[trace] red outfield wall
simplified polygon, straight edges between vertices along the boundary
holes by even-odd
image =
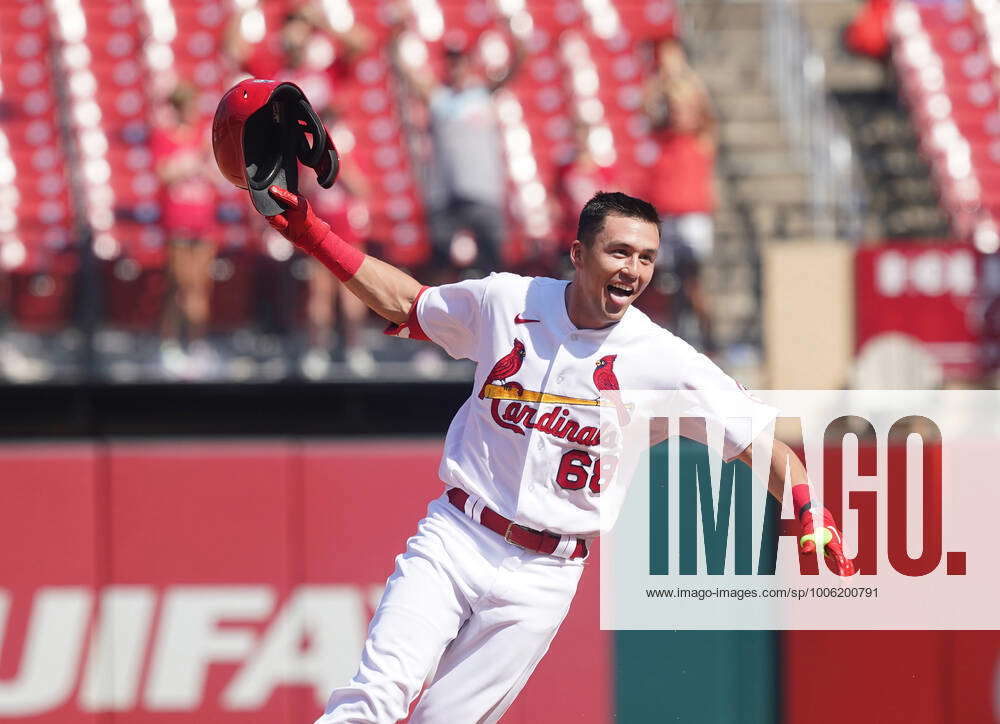
[[[875,722],[882,724],[990,724],[1000,721],[1000,634],[996,631],[830,631],[826,632],[796,632],[786,635],[784,650],[785,683],[785,723],[790,724],[842,724],[846,721]]]
[[[842,724],[847,719],[882,724],[987,724],[1000,723],[1000,631],[792,631],[782,636],[783,724]],[[839,448],[827,448],[825,480],[842,480],[842,460]],[[906,452],[901,447],[890,447],[887,460],[902,460]],[[846,504],[834,515],[857,515]],[[924,530],[928,530],[927,508],[923,508]],[[876,540],[873,521],[867,540]],[[905,476],[905,462],[894,467]],[[920,597],[915,595],[911,605],[920,607]],[[858,620],[858,629],[864,629],[866,621]],[[935,458],[940,456],[940,449],[934,449]],[[832,490],[835,499],[842,491]],[[865,585],[861,575],[856,584]]]
[[[441,486],[435,475],[441,443],[384,441],[355,443],[199,443],[19,446],[0,449],[0,720],[94,724],[171,722],[310,723],[317,717],[330,687],[354,673],[367,624],[396,556]],[[504,721],[512,724],[610,721],[612,704],[611,637],[598,631],[598,575],[586,573],[577,600],[550,652]]]

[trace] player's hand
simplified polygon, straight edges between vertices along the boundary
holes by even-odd
[[[305,197],[297,195],[276,186],[270,186],[269,194],[287,210],[280,215],[265,217],[269,225],[294,244],[308,252],[326,235],[330,228],[328,224],[314,214],[311,206]]]
[[[853,563],[846,557],[843,551],[843,537],[835,520],[828,510],[823,508],[820,515],[823,525],[819,530],[815,530],[815,518],[814,511],[810,510],[805,511],[800,517],[800,523],[802,527],[802,534],[799,539],[800,551],[804,554],[811,554],[816,552],[817,548],[833,565],[839,576],[846,577],[853,575],[854,571]]]

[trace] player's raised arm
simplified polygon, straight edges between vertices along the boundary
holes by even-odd
[[[390,264],[365,254],[332,232],[329,225],[314,214],[307,200],[273,185],[270,190],[271,196],[287,209],[283,214],[267,217],[268,223],[299,248],[318,259],[354,294],[376,313],[390,322],[401,324],[407,320],[412,306],[422,287],[420,283],[404,272]]]
[[[814,508],[811,491],[806,469],[799,457],[789,446],[778,439],[774,439],[768,477],[768,492],[781,503],[787,474],[790,478],[793,504],[802,534],[799,539],[800,550],[807,554],[815,552],[817,548],[832,562],[840,576],[851,576],[854,572],[853,565],[843,552],[843,539],[837,522],[826,508]],[[746,448],[737,458],[748,465],[752,465],[753,445]]]

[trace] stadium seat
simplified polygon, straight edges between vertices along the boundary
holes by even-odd
[[[63,245],[36,232],[39,228],[71,229],[88,220],[103,263],[110,323],[154,330],[164,292],[165,242],[160,221],[160,190],[149,146],[159,94],[174,76],[192,81],[203,91],[206,113],[232,80],[221,47],[233,11],[229,3],[180,0],[149,4],[127,0],[79,0],[87,23],[81,48],[55,48],[50,5],[42,0],[0,2],[0,121],[9,141],[7,156],[15,166],[19,215],[15,228],[24,240],[25,264],[40,269],[61,255],[74,253],[75,238]],[[643,69],[638,47],[644,40],[672,33],[676,9],[672,0],[524,0],[534,28],[525,65],[505,90],[517,112],[503,120],[505,139],[525,154],[509,179],[514,260],[531,250],[523,200],[536,197],[538,184],[547,200],[575,144],[573,114],[580,101],[590,101],[613,136],[621,176],[638,183],[651,156],[649,133],[639,114]],[[408,133],[426,121],[424,111],[405,97],[387,58],[389,3],[385,0],[347,0],[356,20],[374,32],[375,45],[354,63],[348,74],[333,72],[337,108],[357,139],[349,156],[370,180],[371,234],[391,261],[410,266],[424,263],[429,251],[421,187]],[[218,264],[216,302],[220,329],[247,323],[252,276],[245,271],[264,249],[259,220],[252,215],[243,192],[221,184],[214,240],[225,263]],[[948,84],[968,100],[955,100],[955,117],[972,126],[982,121],[971,115],[995,100],[979,87],[989,76],[982,63],[983,43],[966,43],[958,35],[973,27],[973,18],[950,18],[949,51],[942,61]],[[504,38],[507,32],[492,0],[434,0],[444,25],[440,38],[426,39],[429,67],[441,71],[444,45],[462,37],[469,48],[488,32]],[[585,99],[568,83],[576,63],[560,55],[568,34],[580,36],[599,81]],[[259,3],[267,28],[273,31],[297,4],[292,0]],[[78,159],[76,189],[59,172],[68,157]],[[600,13],[618,14],[618,32],[608,35],[602,31]],[[985,148],[991,133],[968,131],[976,149]],[[59,124],[65,124],[75,154],[68,154]],[[61,77],[51,68],[50,57],[63,57]],[[175,35],[160,36],[162,27],[176,27]],[[170,61],[162,67],[149,59],[158,55]],[[73,217],[77,207],[89,215],[83,220]],[[151,18],[154,7],[165,16]]]
[[[66,150],[59,129],[58,91],[52,62],[53,42],[49,28],[51,20],[46,3],[32,1],[0,4],[0,145],[0,244],[4,269],[8,276],[9,312],[19,329],[40,332],[55,331],[69,324],[75,274],[79,263],[77,221],[70,192]]]
[[[214,332],[231,332],[248,326],[252,321],[253,308],[255,302],[254,287],[256,279],[256,254],[247,249],[230,248],[222,251],[213,262],[212,271],[213,284],[211,304],[211,327]]]
[[[998,69],[989,52],[990,43],[975,5],[962,3],[927,4],[904,1],[896,4],[891,23],[895,48],[893,57],[898,69],[903,93],[911,107],[921,146],[931,163],[933,175],[939,186],[942,204],[951,217],[953,227],[959,236],[971,237],[982,219],[982,209],[993,213],[994,203],[989,195],[996,182],[993,143],[1000,133],[1000,115],[997,111],[998,95],[993,79]]]
[[[75,268],[69,269],[58,268],[48,269],[40,269],[27,266],[12,272],[9,279],[10,291],[10,314],[21,330],[36,332],[50,332],[65,328],[71,321],[75,280]]]

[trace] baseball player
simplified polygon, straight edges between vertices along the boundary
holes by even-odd
[[[548,648],[571,604],[591,540],[598,534],[601,505],[599,407],[593,402],[603,391],[625,417],[620,391],[631,389],[740,389],[710,361],[631,306],[650,281],[659,245],[659,217],[650,203],[619,193],[598,193],[584,206],[570,254],[576,272],[571,282],[502,273],[429,289],[396,268],[339,239],[311,210],[306,199],[275,186],[269,192],[287,211],[267,219],[284,236],[327,266],[352,292],[391,324],[388,334],[438,343],[452,356],[477,362],[474,388],[449,427],[439,474],[447,489],[429,508],[395,567],[370,626],[358,672],[348,685],[334,690],[317,724],[399,721],[426,683],[426,688],[409,721],[419,724],[496,722],[509,707]],[[792,496],[802,526],[801,551],[822,551],[841,575],[853,574],[852,564],[844,557],[838,526],[826,510],[812,510],[805,468],[786,445],[774,441],[769,488],[780,500],[787,464],[792,474]],[[746,395],[743,410],[726,409],[726,415],[760,419],[756,430],[726,431],[722,457],[750,462],[753,440],[774,413]]]

